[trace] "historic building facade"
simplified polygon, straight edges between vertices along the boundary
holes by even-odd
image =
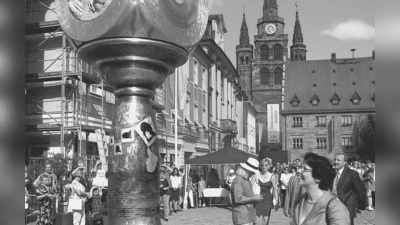
[[[348,153],[349,158],[358,158],[357,150],[363,145],[359,135],[368,122],[370,115],[375,115],[375,53],[373,52],[372,57],[343,59],[335,59],[337,54],[333,53],[330,60],[317,60],[288,62],[286,66],[286,75],[285,79],[283,121],[284,136],[282,137],[283,149],[289,151],[291,160],[301,157],[308,152],[314,152],[332,159],[335,153],[340,152]]]
[[[288,36],[284,30],[285,26],[284,19],[278,16],[278,5],[276,0],[264,0],[262,18],[259,19],[257,25],[257,33],[254,37],[254,46],[250,43],[247,25],[245,15],[243,17],[239,40],[239,45],[236,46],[237,68],[240,79],[240,83],[246,93],[249,97],[258,113],[257,117],[257,121],[262,127],[260,131],[259,139],[261,151],[269,151],[282,150],[282,120],[280,113],[283,108],[283,95],[282,91],[284,87],[283,81],[285,74],[285,62],[289,60],[288,51]],[[293,45],[290,47],[293,60],[306,60],[306,47],[303,43],[303,37],[297,11],[293,39]]]

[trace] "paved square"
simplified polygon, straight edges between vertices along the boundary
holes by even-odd
[[[190,209],[176,213],[169,217],[169,222],[162,220],[162,224],[185,225],[223,225],[232,224],[231,210],[227,207],[222,206],[217,208],[217,206],[212,208],[208,207],[194,209]],[[362,213],[357,215],[357,217],[355,220],[355,224],[360,225],[375,224],[375,211],[362,211]],[[269,225],[289,225],[290,219],[284,216],[282,207],[276,212],[271,212],[271,216]]]

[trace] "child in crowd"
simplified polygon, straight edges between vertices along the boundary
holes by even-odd
[[[204,207],[206,206],[205,203],[203,194],[203,190],[206,188],[206,184],[204,178],[204,176],[202,175],[200,175],[200,180],[198,182],[198,190],[199,202],[199,206],[203,206]]]

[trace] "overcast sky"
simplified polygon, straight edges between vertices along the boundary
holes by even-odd
[[[338,58],[344,58],[351,57],[350,49],[356,48],[355,57],[362,57],[371,56],[375,46],[375,5],[374,0],[278,0],[278,13],[280,17],[284,18],[285,24],[285,34],[289,35],[288,49],[292,43],[296,9],[295,4],[297,2],[302,30],[303,31],[304,43],[307,47],[307,59],[310,60],[330,58],[331,53],[335,52]],[[211,9],[210,14],[223,14],[227,31],[225,35],[225,52],[234,64],[236,64],[236,54],[235,56],[236,45],[238,45],[243,12],[243,5],[245,5],[246,19],[249,30],[250,43],[254,45],[254,35],[256,35],[256,30],[257,20],[262,17],[262,9],[264,0],[211,0]]]

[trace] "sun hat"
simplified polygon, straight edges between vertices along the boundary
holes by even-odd
[[[259,161],[256,159],[249,157],[246,163],[240,163],[240,166],[249,171],[254,172],[252,173],[257,173],[259,172],[258,167],[259,169]]]
[[[71,172],[72,175],[77,175],[77,172],[80,170],[85,170],[83,169],[85,168],[80,166],[78,167]]]
[[[231,174],[236,172],[232,169],[230,169],[229,172]]]

